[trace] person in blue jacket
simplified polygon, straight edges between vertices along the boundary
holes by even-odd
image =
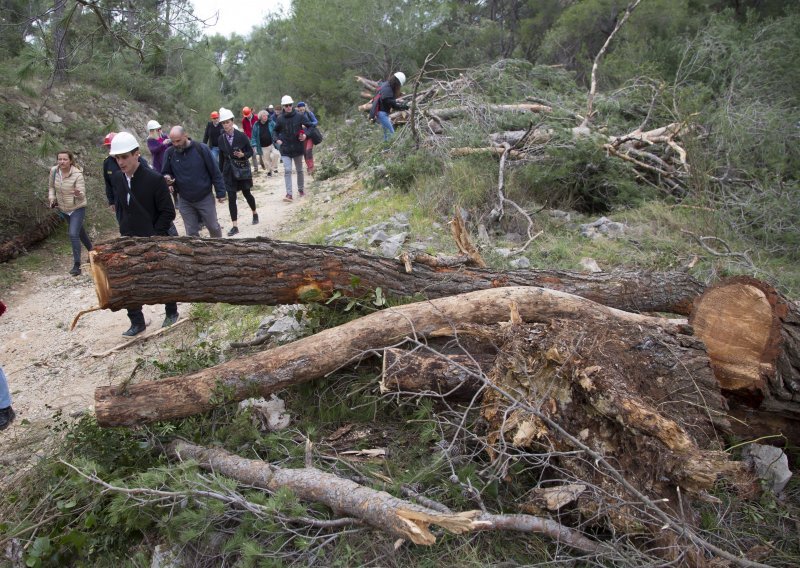
[[[219,203],[225,203],[226,187],[218,163],[207,145],[192,140],[181,125],[176,125],[170,131],[169,135],[172,145],[166,152],[162,172],[167,183],[180,196],[178,207],[188,236],[199,236],[201,223],[207,227],[211,237],[222,237],[221,228],[218,221],[212,186],[216,189],[216,198]]]

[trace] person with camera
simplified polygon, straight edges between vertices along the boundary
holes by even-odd
[[[249,161],[253,154],[250,138],[241,131],[235,128],[233,111],[222,107],[219,111],[223,132],[219,139],[219,144],[223,178],[228,196],[228,203],[232,226],[226,235],[233,236],[239,233],[238,223],[237,193],[241,191],[252,212],[252,223],[256,225],[259,221],[255,199],[250,191],[253,185],[252,174]]]
[[[389,116],[394,109],[399,110],[409,110],[409,105],[396,101],[401,95],[401,88],[406,81],[406,77],[404,73],[400,72],[396,72],[380,87],[379,94],[379,107],[376,114],[377,120],[383,129],[384,141],[390,140],[395,131]]]
[[[58,208],[61,214],[68,219],[68,232],[72,248],[73,260],[73,267],[68,273],[73,276],[81,275],[81,242],[89,252],[94,248],[83,226],[85,218],[87,202],[83,172],[76,166],[74,154],[66,149],[57,153],[57,164],[50,169],[48,192],[49,204],[51,208]]]
[[[119,132],[111,142],[109,154],[115,158],[121,170],[112,174],[112,185],[117,205],[120,209],[120,233],[124,236],[139,237],[168,236],[176,215],[174,205],[164,177],[153,169],[141,166],[139,161],[140,151],[139,143],[133,135],[127,132]],[[147,325],[140,305],[127,310],[131,326],[121,335],[129,337],[135,336],[145,331]],[[165,303],[165,319],[161,327],[167,327],[175,323],[178,318],[177,302]]]
[[[305,193],[303,166],[304,149],[306,138],[304,127],[304,115],[294,110],[294,100],[288,95],[284,95],[281,100],[282,114],[278,117],[274,131],[276,136],[275,144],[279,147],[284,168],[284,178],[286,190],[284,201],[293,202],[292,185],[292,169],[293,163],[297,173],[297,187],[299,196],[303,197]]]

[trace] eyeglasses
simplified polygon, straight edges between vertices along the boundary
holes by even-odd
[[[285,108],[292,108],[293,105],[291,104],[284,104],[286,105],[281,105]]]
[[[114,159],[118,161],[127,159],[133,155],[133,152],[129,152],[122,154],[118,154],[114,156]]]

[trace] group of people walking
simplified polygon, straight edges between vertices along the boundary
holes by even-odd
[[[222,229],[217,219],[216,205],[227,201],[232,224],[227,236],[239,233],[237,199],[241,192],[252,213],[252,224],[260,223],[253,191],[253,176],[260,166],[270,176],[276,173],[279,156],[284,163],[286,191],[284,201],[291,201],[293,193],[292,168],[296,170],[298,195],[305,195],[303,159],[309,172],[313,172],[313,142],[308,134],[319,122],[302,101],[295,109],[293,99],[287,95],[281,99],[282,112],[277,113],[272,105],[254,114],[249,107],[242,108],[242,128],[235,125],[233,112],[224,107],[212,112],[201,142],[193,140],[182,125],[173,126],[167,135],[156,120],[147,122],[148,135],[146,143],[152,159],[150,165],[142,155],[140,143],[132,133],[111,131],[103,140],[110,153],[102,165],[108,205],[115,214],[121,235],[141,237],[177,234],[173,221],[180,210],[187,236],[198,236],[203,225],[212,237],[222,237]],[[84,176],[70,151],[62,151],[57,154],[57,164],[50,170],[49,203],[69,220],[69,235],[72,246],[73,264],[70,274],[76,276],[81,273],[81,245],[91,252],[93,246],[83,226],[87,202]],[[143,311],[139,308],[127,310],[131,325],[122,335],[134,337],[146,329]],[[163,327],[171,325],[178,319],[177,304],[168,302]]]

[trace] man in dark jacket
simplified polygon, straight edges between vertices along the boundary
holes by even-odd
[[[205,144],[192,141],[181,125],[175,125],[168,134],[173,145],[167,150],[162,171],[167,184],[173,187],[175,192],[179,194],[180,198],[178,207],[188,236],[198,236],[201,222],[207,227],[212,237],[222,237],[221,228],[218,222],[214,197],[211,191],[213,185],[216,190],[216,196],[219,203],[225,203],[226,189],[225,184],[217,162],[212,155],[210,150]]]
[[[111,175],[115,201],[120,211],[120,231],[123,236],[147,237],[168,235],[169,230],[176,215],[173,203],[165,180],[162,175],[147,167],[142,167],[139,161],[140,152],[139,143],[133,135],[122,131],[112,141],[109,154],[115,158],[120,170]],[[146,325],[141,306],[127,309],[131,324],[130,328],[122,334],[125,336],[134,336],[145,331]],[[166,317],[161,327],[170,326],[178,320],[178,310],[175,302],[165,304]]]
[[[109,207],[115,214],[119,226],[120,219],[120,212],[116,207],[114,194],[112,184],[111,177],[114,173],[119,171],[119,167],[113,156],[108,156],[103,163],[103,176],[105,184],[105,191]],[[107,148],[109,148],[113,139],[116,134],[115,132],[109,132],[104,139],[103,145]],[[149,167],[147,160],[140,156],[138,161],[145,167]]]
[[[219,120],[219,114],[216,110],[210,113],[210,121],[207,123],[202,142],[208,146],[219,166],[219,152],[218,141],[219,137],[222,133],[222,126]]]
[[[297,182],[298,194],[301,198],[305,195],[304,188],[303,158],[304,154],[304,144],[306,137],[304,127],[304,116],[293,109],[294,101],[290,96],[286,95],[282,97],[281,103],[283,110],[282,114],[278,117],[274,131],[276,136],[275,144],[279,147],[284,168],[284,173],[286,193],[284,201],[289,202],[293,201],[292,188],[292,168],[293,162],[297,173]]]

